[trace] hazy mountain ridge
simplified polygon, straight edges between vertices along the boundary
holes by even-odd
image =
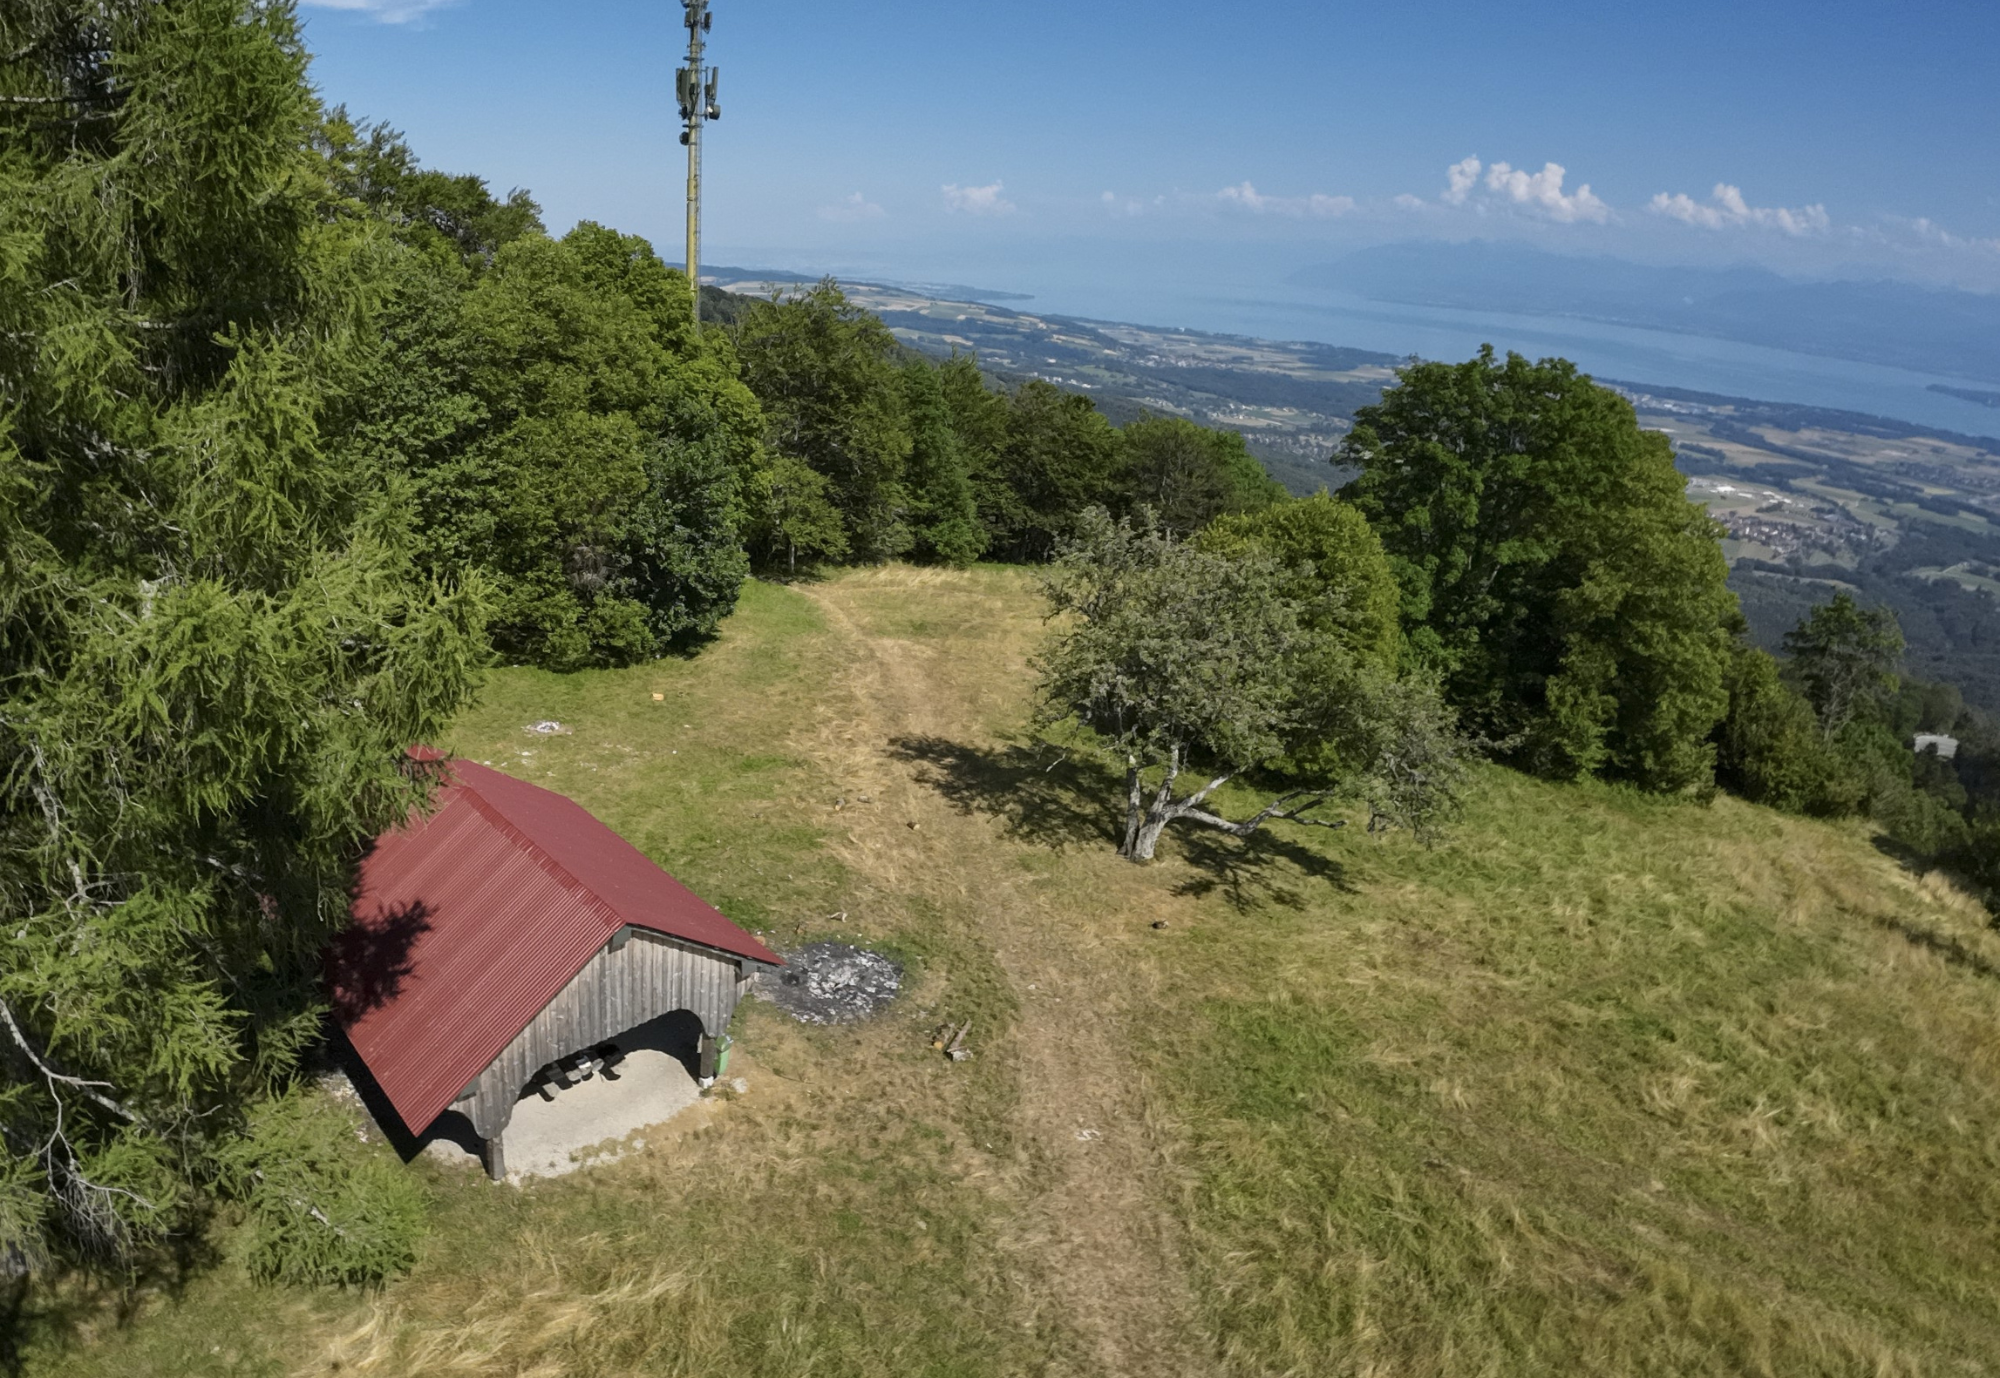
[[[1990,382],[2000,382],[2000,297],[1886,281],[1794,281],[1760,268],[1659,267],[1605,257],[1571,257],[1487,240],[1461,243],[1414,241],[1372,247],[1292,275],[1298,286],[1350,291],[1381,302],[1585,319],[1700,336]]]

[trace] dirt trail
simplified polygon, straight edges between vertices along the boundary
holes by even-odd
[[[898,583],[951,577],[892,569],[805,590],[854,652],[846,661],[854,715],[819,722],[805,746],[869,796],[872,807],[855,811],[836,847],[846,864],[906,893],[922,893],[949,876],[956,892],[941,899],[976,903],[985,936],[1020,1000],[1021,1014],[1012,1040],[990,1052],[1015,1059],[1021,1083],[1020,1128],[1029,1159],[1019,1185],[1027,1200],[1025,1237],[1011,1241],[1038,1312],[1081,1344],[1073,1372],[1136,1378],[1191,1378],[1215,1369],[1199,1327],[1170,1209],[1171,1171],[1158,1137],[1150,1132],[1126,1034],[1131,1019],[1145,1016],[1147,976],[1136,915],[1115,927],[1056,910],[1039,895],[998,819],[954,810],[891,745],[899,739],[936,736],[960,743],[991,745],[977,713],[978,686],[955,682],[950,658],[937,644],[892,638],[871,626],[864,602]],[[1159,892],[1123,881],[1114,858],[1097,879],[1143,906]]]

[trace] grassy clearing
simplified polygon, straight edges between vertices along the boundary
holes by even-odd
[[[807,1031],[749,1004],[737,1030],[752,1093],[704,1109],[627,1161],[518,1192],[431,1167],[437,1221],[418,1271],[374,1297],[252,1288],[226,1260],[187,1282],[47,1316],[23,1363],[29,1374],[1198,1374],[1394,1375],[1991,1373],[2000,1348],[2000,939],[1949,885],[1904,874],[1858,830],[1785,819],[1725,800],[1707,808],[1481,771],[1470,817],[1447,847],[1300,830],[1242,843],[1183,833],[1145,870],[1110,855],[1107,780],[1018,736],[1038,615],[1028,581],[1014,570],[951,575],[887,569],[795,591],[754,584],[720,641],[694,660],[577,677],[504,670],[452,743],[466,753],[572,794],[737,918],[780,942],[839,935],[898,951],[913,983],[893,1013],[863,1028]],[[924,1051],[922,1032],[946,1014],[975,1019],[975,1060],[949,1068]],[[548,717],[571,734],[531,737],[523,726]]]
[[[1192,1147],[1186,1208],[1228,1368],[1243,1372],[1736,1374],[1988,1372],[2000,1347],[1993,1238],[2000,1223],[2000,945],[1962,896],[1902,877],[1854,831],[1788,821],[1726,800],[1707,810],[1596,788],[1560,790],[1491,770],[1456,845],[1429,853],[1401,841],[1321,848],[1338,877],[1299,903],[1265,903],[1181,938],[1170,988],[1198,1019],[1157,1029],[1151,1050]]]
[[[1036,1329],[1020,1315],[993,1240],[1009,1206],[966,1158],[1005,1126],[1013,1089],[1004,1062],[981,1062],[977,1076],[946,1078],[908,1035],[915,1008],[885,1028],[802,1030],[751,1004],[739,1016],[740,1062],[756,1089],[619,1165],[517,1191],[490,1187],[475,1172],[414,1165],[432,1184],[436,1218],[418,1270],[377,1297],[254,1288],[231,1263],[203,1271],[186,1288],[150,1287],[125,1298],[69,1297],[62,1313],[44,1298],[28,1323],[27,1374],[685,1374],[970,1375],[1021,1372]],[[585,676],[503,669],[452,739],[452,748],[577,798],[735,918],[778,942],[837,935],[886,944],[911,962],[918,995],[975,1009],[984,1027],[1004,1026],[1011,1003],[989,959],[926,905],[902,906],[857,879],[824,844],[842,783],[796,749],[837,679],[839,653],[809,601],[792,591],[753,583],[721,640],[695,659]],[[550,718],[569,732],[541,737],[523,729]]]

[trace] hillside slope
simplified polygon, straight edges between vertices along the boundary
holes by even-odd
[[[575,676],[502,671],[456,737],[458,749],[573,795],[734,916],[780,943],[836,935],[888,947],[910,963],[911,987],[889,1016],[854,1028],[799,1029],[753,1003],[738,1021],[745,1096],[712,1101],[620,1163],[516,1192],[431,1166],[438,1220],[417,1272],[376,1297],[253,1291],[228,1262],[125,1301],[75,1295],[33,1313],[26,1373],[885,1375],[1993,1373],[2000,1336],[2000,940],[1949,885],[1905,873],[1858,829],[1791,820],[1727,800],[1705,807],[1482,770],[1469,818],[1447,846],[1305,830],[1253,842],[1172,833],[1161,864],[1139,869],[1111,853],[1115,782],[1021,735],[1040,612],[1027,574],[988,567],[961,574],[892,567],[791,589],[752,584],[718,643],[693,660]],[[973,1019],[973,1061],[951,1066],[928,1050],[928,1031],[944,1018]],[[534,738],[522,726],[548,717],[572,734]]]

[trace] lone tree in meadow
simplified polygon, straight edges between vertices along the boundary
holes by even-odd
[[[1117,522],[1093,508],[1062,547],[1044,584],[1056,629],[1039,657],[1042,727],[1072,723],[1088,729],[1125,771],[1126,825],[1119,852],[1133,861],[1150,861],[1166,827],[1180,820],[1245,838],[1278,819],[1323,828],[1344,826],[1312,812],[1339,797],[1360,796],[1371,806],[1371,828],[1406,825],[1428,839],[1452,811],[1464,771],[1463,748],[1447,712],[1425,688],[1399,681],[1379,657],[1356,651],[1344,609],[1357,590],[1318,583],[1307,565],[1289,564],[1252,535],[1213,551],[1182,542],[1145,520]],[[1250,777],[1267,787],[1268,800],[1243,819],[1225,817],[1212,802],[1225,786]],[[1181,780],[1194,771],[1202,783],[1185,791]]]

